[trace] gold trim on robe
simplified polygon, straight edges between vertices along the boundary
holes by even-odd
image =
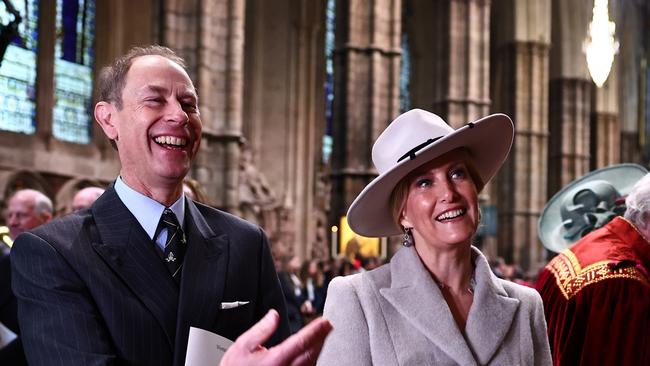
[[[629,266],[616,268],[609,265],[612,261],[601,261],[594,263],[582,268],[577,258],[570,249],[567,249],[552,259],[547,266],[550,272],[554,275],[558,287],[567,300],[574,296],[588,285],[608,279],[623,278],[637,280],[650,287],[648,280],[640,270],[633,266]]]

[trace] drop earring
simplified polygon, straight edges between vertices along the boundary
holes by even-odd
[[[414,242],[413,239],[411,231],[413,229],[405,227],[404,228],[404,232],[402,245],[405,247],[409,247],[413,245]]]

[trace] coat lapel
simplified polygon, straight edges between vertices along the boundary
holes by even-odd
[[[176,338],[175,359],[175,364],[182,364],[185,354],[190,326],[211,330],[214,326],[223,295],[226,277],[228,254],[228,236],[224,233],[212,230],[194,203],[190,200],[186,200],[186,220],[187,250],[184,261],[181,280],[181,287]]]
[[[110,187],[105,194],[98,199],[92,207],[92,211],[98,234],[93,236],[91,245],[94,249],[122,280],[131,291],[153,315],[158,321],[166,335],[169,342],[170,349],[173,349],[175,332],[179,290],[159,256],[156,252],[155,245],[135,218],[119,198],[113,187]]]
[[[391,287],[380,289],[382,295],[410,324],[450,357],[462,365],[475,365],[476,363],[468,346],[463,336],[460,332],[447,305],[439,289],[421,262],[414,248],[410,247],[399,250],[391,261]],[[397,322],[403,319],[392,319]]]
[[[471,307],[466,326],[466,335],[469,343],[480,364],[487,364],[493,357],[499,348],[511,327],[520,302],[517,298],[509,298],[505,290],[491,270],[486,259],[477,249],[473,248],[473,255],[475,259],[475,275],[476,285],[473,303]]]

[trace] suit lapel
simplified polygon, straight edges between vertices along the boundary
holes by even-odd
[[[188,247],[185,256],[182,273],[175,351],[176,364],[182,364],[185,354],[190,326],[197,327],[208,330],[213,329],[222,299],[225,285],[228,255],[228,238],[225,233],[213,231],[207,223],[195,204],[190,200],[186,200],[186,231]]]
[[[391,287],[380,289],[382,295],[410,324],[450,357],[461,365],[475,365],[476,363],[468,346],[463,336],[460,332],[447,305],[438,288],[421,262],[414,248],[410,247],[401,249],[393,258],[390,263],[391,275]],[[402,319],[392,319],[393,321],[402,322]]]
[[[170,348],[173,349],[178,301],[178,287],[174,282],[164,264],[156,252],[155,245],[135,218],[119,198],[113,187],[110,187],[105,194],[100,197],[92,207],[92,211],[96,224],[98,235],[93,235],[92,247],[104,260],[133,293],[153,315],[160,324],[168,339]]]
[[[476,286],[473,303],[467,320],[466,331],[467,338],[480,364],[486,364],[492,359],[511,327],[520,302],[517,298],[509,298],[505,290],[491,271],[486,259],[477,249],[473,248],[473,254],[475,258],[475,272]]]

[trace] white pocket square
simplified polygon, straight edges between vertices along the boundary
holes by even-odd
[[[222,310],[227,309],[231,309],[239,307],[245,305],[249,303],[249,301],[235,301],[233,302],[222,302],[220,306],[220,307]]]

